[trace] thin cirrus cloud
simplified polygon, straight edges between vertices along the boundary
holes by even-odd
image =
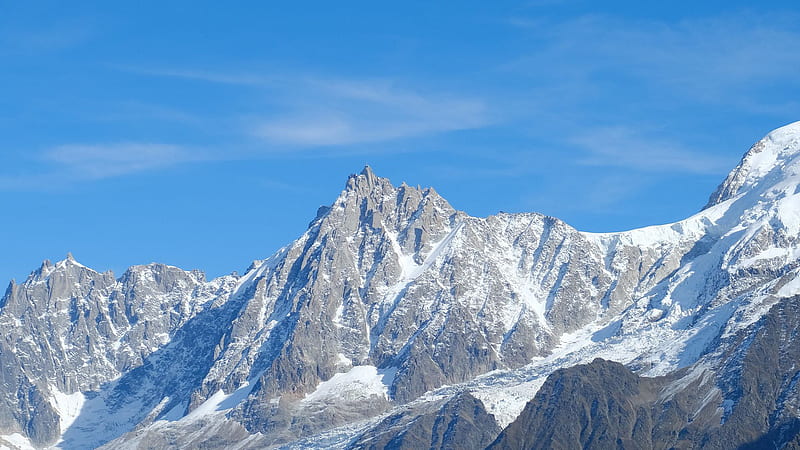
[[[678,144],[662,139],[645,136],[628,127],[609,127],[590,130],[572,137],[568,141],[584,153],[577,160],[578,165],[616,167],[642,172],[685,173],[707,175],[717,175],[725,173],[731,164],[727,159],[701,153],[684,147]]]
[[[307,77],[283,78],[246,74],[175,70],[137,70],[138,73],[238,86],[266,94],[280,91],[282,95],[264,109],[275,111],[270,117],[243,120],[238,150],[233,151],[228,148],[195,148],[178,144],[126,141],[111,143],[82,143],[54,146],[37,153],[29,174],[0,175],[0,190],[34,189],[57,182],[61,184],[105,179],[164,169],[183,164],[213,161],[259,159],[271,153],[287,151],[295,152],[318,147],[381,142],[481,127],[490,122],[483,101],[444,95],[425,95],[412,90],[399,89],[385,81],[333,81]],[[260,144],[254,146],[246,143],[255,137]]]
[[[297,150],[310,147],[333,146],[381,142],[484,127],[493,122],[486,101],[477,98],[441,93],[423,92],[417,89],[403,88],[388,80],[353,80],[326,78],[309,75],[291,75],[257,74],[249,72],[220,72],[201,70],[137,68],[121,68],[139,74],[237,86],[266,94],[273,102],[262,104],[262,109],[269,112],[247,122],[245,133],[270,145],[271,150]]]
[[[764,88],[768,88],[778,82],[797,85],[796,68],[800,66],[800,53],[790,50],[800,47],[800,32],[796,26],[796,14],[770,15],[747,13],[732,13],[712,17],[671,22],[625,19],[608,16],[586,16],[554,23],[517,17],[509,19],[509,24],[522,29],[536,37],[540,45],[506,66],[508,70],[526,71],[546,66],[549,73],[559,74],[559,86],[571,81],[573,88],[582,83],[586,89],[591,89],[593,77],[614,74],[647,86],[668,89],[685,101],[711,101],[765,109],[765,105],[752,99]]]
[[[11,27],[0,31],[0,42],[2,46],[0,52],[5,53],[15,53],[32,54],[47,52],[58,51],[78,46],[90,40],[95,35],[92,27],[84,23],[56,23],[47,28],[31,29]]]
[[[56,174],[65,173],[78,178],[87,180],[108,178],[146,171],[161,169],[178,164],[208,160],[209,155],[183,147],[170,144],[125,142],[125,143],[81,145],[66,145],[54,147],[43,152],[40,156],[40,160],[51,166]]]
[[[541,18],[512,17],[508,23],[530,37],[532,43],[519,57],[503,66],[501,70],[528,77],[530,83],[536,86],[538,106],[552,117],[567,117],[569,121],[553,120],[553,126],[576,151],[572,160],[581,165],[623,168],[632,173],[677,173],[701,175],[723,175],[731,166],[732,160],[700,151],[681,139],[666,138],[658,132],[662,117],[672,120],[675,110],[681,115],[696,114],[708,105],[753,114],[766,114],[783,118],[795,114],[797,101],[784,95],[770,95],[771,90],[800,85],[795,68],[800,66],[800,53],[790,49],[800,48],[800,33],[796,14],[765,14],[750,12],[734,12],[714,16],[673,21],[633,19],[602,15],[589,15],[560,21]],[[606,123],[612,126],[575,128],[574,123]]]
[[[155,67],[146,67],[123,65],[114,65],[113,67],[122,71],[141,75],[182,79],[221,84],[258,87],[265,87],[273,85],[277,83],[279,79],[251,73],[230,73],[205,70]]]
[[[19,168],[13,173],[0,174],[0,190],[13,191],[46,190],[78,183],[99,180],[164,169],[175,165],[216,159],[215,155],[177,145],[135,142],[121,142],[123,143],[62,145],[46,149],[36,155],[27,164],[27,169]]]
[[[289,111],[280,117],[262,120],[253,127],[253,134],[269,143],[299,147],[333,146],[387,141],[484,127],[491,122],[485,103],[476,99],[430,94],[425,95],[414,91],[398,89],[386,82],[364,82],[311,80],[306,82],[306,90],[310,89],[312,94],[303,98],[289,99]]]

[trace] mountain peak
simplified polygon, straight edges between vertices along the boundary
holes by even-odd
[[[369,165],[366,165],[359,174],[352,174],[348,179],[346,186],[346,190],[353,191],[353,190],[360,191],[369,191],[374,190],[378,185],[382,188],[389,187],[393,187],[388,179],[377,176]]]
[[[54,265],[56,269],[63,269],[68,267],[72,267],[80,269],[87,269],[89,268],[80,263],[76,260],[71,252],[67,252],[65,259],[59,261]]]
[[[432,199],[437,198],[446,203],[432,187],[425,188],[409,186],[406,182],[402,182],[397,188],[389,179],[376,175],[370,166],[366,165],[359,174],[353,174],[349,176],[344,190],[340,195],[334,205],[338,204],[351,203],[360,205],[361,199],[370,198],[372,203],[383,203],[388,198],[404,197],[408,195],[413,195],[421,199],[427,197]],[[317,218],[326,213],[329,208],[323,207],[317,212]],[[448,203],[447,208],[451,208]],[[410,194],[414,192],[417,194]]]
[[[787,140],[796,139],[800,134],[800,121],[796,121],[788,124],[784,126],[778,128],[769,133],[765,138],[778,142]]]
[[[411,187],[404,183],[396,188],[389,179],[376,176],[370,167],[366,165],[360,174],[350,174],[345,188],[331,207],[323,207],[318,210],[316,217],[308,226],[326,223],[326,226],[337,228],[337,234],[351,237],[363,228],[374,230],[390,230],[402,251],[417,256],[428,250],[431,243],[441,238],[450,230],[457,211],[431,188],[423,189]]]
[[[364,175],[368,177],[375,177],[375,175],[372,169],[369,165],[365,165],[365,166],[360,173],[362,175]]]
[[[772,173],[776,171],[782,173],[786,172],[800,153],[800,120],[774,130],[756,143],[747,151],[737,166],[710,197],[708,202],[704,209],[728,200],[756,185]],[[776,172],[776,177],[781,175]]]

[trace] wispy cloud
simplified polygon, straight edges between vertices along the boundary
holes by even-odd
[[[698,116],[708,113],[741,118],[741,114],[779,117],[782,121],[796,113],[794,100],[776,92],[793,92],[800,84],[795,68],[800,66],[800,41],[797,16],[740,11],[702,18],[653,20],[605,15],[587,15],[560,20],[545,16],[515,17],[508,20],[509,25],[518,29],[526,38],[517,58],[499,68],[511,78],[522,76],[528,80],[529,94],[520,100],[542,131],[564,143],[572,161],[582,166],[617,167],[630,174],[671,174],[724,175],[735,163],[729,154],[718,147],[724,136],[711,143],[702,137],[718,135],[719,131],[706,126],[716,119]],[[665,123],[675,124],[674,132],[663,127]]]
[[[543,212],[566,220],[570,216],[575,213],[608,214],[617,214],[621,211],[626,209],[625,206],[637,192],[647,188],[652,183],[641,174],[600,173],[596,172],[588,174],[569,174],[549,180],[545,187],[537,191],[524,195],[523,203],[527,209]],[[592,189],[586,189],[586,185],[591,185]],[[582,175],[589,175],[585,179]]]
[[[294,146],[331,146],[386,141],[482,127],[490,123],[487,106],[480,100],[443,94],[424,94],[416,91],[397,88],[387,81],[350,81],[313,79],[306,82],[302,95],[289,99],[289,111],[275,117],[263,120],[254,126],[253,133],[269,143]]]
[[[302,155],[306,149],[364,143],[375,143],[480,127],[489,123],[487,108],[482,101],[443,94],[423,94],[413,90],[396,88],[388,81],[365,81],[331,80],[310,77],[286,78],[273,78],[277,84],[267,82],[267,78],[246,74],[158,70],[153,75],[204,80],[211,83],[232,84],[255,90],[260,94],[269,94],[276,86],[289,87],[281,99],[263,108],[273,111],[269,116],[241,117],[238,142],[233,145],[199,148],[184,145],[152,142],[81,143],[55,146],[33,153],[34,163],[28,165],[29,173],[0,175],[0,189],[27,189],[46,185],[50,182],[68,183],[105,179],[149,171],[155,171],[182,164],[213,161],[261,159],[277,153],[298,152]],[[174,108],[134,104],[136,111],[156,118],[193,124],[199,120]]]
[[[13,172],[0,173],[0,191],[46,191],[83,183],[164,170],[171,168],[193,164],[249,160],[258,156],[246,151],[235,151],[223,148],[205,148],[171,144],[148,142],[117,142],[111,143],[73,144],[55,146],[31,153]]]
[[[0,31],[0,48],[5,52],[17,52],[32,53],[57,51],[77,46],[90,40],[95,35],[95,31],[88,23],[74,22],[53,23],[49,26],[36,29],[15,27],[9,27]]]
[[[102,145],[65,145],[52,148],[42,153],[41,159],[55,168],[56,172],[66,172],[84,179],[99,179],[164,168],[182,163],[199,161],[209,159],[209,155],[178,146],[154,143],[141,143],[130,142]]]
[[[127,72],[143,75],[174,78],[199,81],[212,83],[256,87],[261,86],[263,87],[273,85],[282,78],[267,76],[250,72],[226,72],[210,70],[194,69],[185,69],[161,67],[149,67],[126,65],[113,65],[114,68]]]
[[[305,148],[382,142],[483,127],[493,122],[486,101],[470,96],[398,86],[395,81],[384,79],[340,79],[309,74],[260,74],[246,71],[234,72],[156,68],[119,67],[120,69],[145,75],[203,81],[252,89],[264,101],[261,114],[256,113],[248,118],[245,133],[270,145],[270,150],[296,150]]]
[[[217,117],[208,117],[190,112],[179,108],[163,105],[153,102],[146,102],[133,100],[114,103],[112,111],[93,112],[86,114],[92,121],[107,122],[127,122],[145,119],[163,122],[181,123],[201,127],[207,127],[213,124],[219,124],[221,120]]]
[[[584,156],[578,157],[577,162],[583,165],[617,167],[646,172],[692,173],[697,174],[723,174],[729,167],[727,159],[701,153],[693,149],[689,149],[670,141],[650,136],[646,136],[635,130],[625,127],[608,127],[585,131],[569,139],[570,143],[585,152]]]
[[[110,178],[163,169],[187,163],[212,160],[221,156],[175,145],[148,143],[127,142],[123,143],[81,145],[65,145],[53,147],[36,154],[32,163],[26,171],[19,170],[15,173],[0,174],[0,190],[46,190],[56,187],[61,187],[77,183]]]
[[[683,96],[691,96],[695,100],[745,104],[742,98],[751,97],[778,82],[798,85],[795,67],[800,67],[800,53],[792,50],[800,47],[800,30],[796,28],[797,16],[788,14],[733,13],[714,17],[673,22],[625,19],[610,16],[594,15],[556,22],[516,17],[508,20],[512,26],[524,28],[534,37],[537,46],[505,68],[516,70],[546,71],[559,76],[558,84],[584,82],[584,89],[593,89],[590,82],[610,77],[626,83],[640,83],[652,89],[668,89]]]

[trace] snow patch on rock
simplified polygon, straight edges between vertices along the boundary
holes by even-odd
[[[59,415],[60,419],[60,423],[61,433],[64,433],[72,424],[81,412],[85,402],[85,398],[83,394],[79,392],[68,394],[63,393],[54,386],[50,386],[51,398],[51,404]]]
[[[366,400],[374,396],[388,398],[389,389],[397,372],[396,368],[378,370],[375,366],[364,365],[352,367],[348,372],[334,374],[332,378],[319,384],[316,390],[306,396],[301,402],[305,403],[334,401],[343,400],[349,402],[360,400]]]

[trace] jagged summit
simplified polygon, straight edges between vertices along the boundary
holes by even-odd
[[[746,152],[741,161],[711,196],[704,209],[720,203],[742,193],[769,178],[779,181],[782,176],[791,175],[796,175],[798,171],[798,156],[800,156],[800,120],[772,131],[756,143]]]
[[[358,173],[354,173],[349,176],[347,181],[346,188],[349,188],[366,184],[368,186],[373,186],[382,181],[388,182],[388,179],[377,176],[369,165],[365,165],[363,169]]]
[[[737,411],[737,388],[724,385],[736,370],[718,384],[713,373],[685,372],[698,363],[717,371],[714,355],[738,355],[730,340],[761,320],[769,306],[800,293],[800,161],[797,157],[800,123],[771,132],[750,150],[711,200],[713,207],[677,223],[617,233],[581,233],[558,219],[532,213],[471,217],[453,208],[432,189],[393,184],[367,167],[352,176],[331,206],[321,208],[308,230],[269,258],[254,262],[244,275],[205,280],[200,271],[186,271],[162,264],[132,266],[119,279],[84,268],[71,256],[54,264],[48,261],[22,285],[12,283],[0,303],[0,371],[0,448],[9,436],[22,436],[34,445],[80,448],[192,447],[203,441],[219,447],[264,448],[286,443],[290,447],[358,448],[403,439],[407,447],[428,447],[435,423],[486,428],[475,440],[455,432],[453,446],[483,445],[516,418],[552,371],[602,357],[622,364],[638,376],[699,374],[676,388],[711,389],[690,394],[703,403],[690,410]],[[799,405],[796,393],[787,391],[787,400]],[[768,342],[774,349],[788,346],[788,342]],[[794,375],[782,378],[794,389]]]
[[[421,194],[439,196],[433,187],[412,186],[403,181],[399,186],[395,186],[390,179],[377,175],[369,165],[366,165],[360,172],[349,175],[344,190],[340,195],[340,199],[348,194],[348,192],[355,192],[362,196],[368,196],[372,194],[379,195],[390,195],[392,191],[401,194],[409,190],[417,191]]]
[[[371,167],[372,166],[366,165],[365,166],[360,173],[362,175],[364,175],[368,177],[373,177],[375,176],[374,172]]]
[[[92,272],[97,272],[96,271],[82,264],[75,259],[71,252],[68,252],[65,258],[54,263],[49,259],[43,260],[39,268],[32,272],[28,277],[26,282],[33,282],[42,280],[50,276],[54,273],[69,271],[76,269],[80,271],[86,270]]]
[[[387,178],[378,177],[369,166],[365,166],[363,170],[357,174],[351,174],[348,178],[344,190],[340,195],[339,199],[346,197],[352,197],[351,193],[356,195],[354,196],[359,199],[374,196],[381,196],[395,188]]]
[[[394,233],[406,234],[411,223],[419,223],[425,231],[438,235],[453,224],[455,215],[464,215],[457,211],[431,187],[426,188],[412,187],[404,183],[396,188],[389,179],[376,175],[368,164],[359,174],[353,174],[348,177],[345,188],[331,206],[320,208],[313,224],[328,217],[328,225],[348,234],[365,225],[377,228],[387,228]]]

